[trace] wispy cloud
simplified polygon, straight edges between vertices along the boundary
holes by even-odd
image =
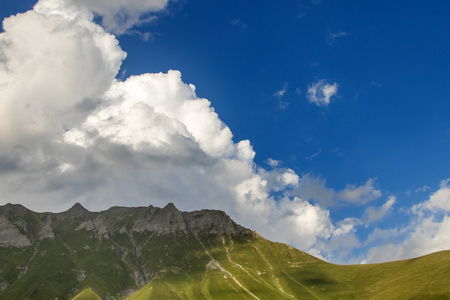
[[[248,27],[248,25],[241,20],[239,19],[234,19],[229,22],[234,26],[241,27],[239,28],[244,29]]]
[[[318,82],[314,83],[308,87],[307,97],[310,102],[315,104],[319,106],[329,106],[331,97],[337,95],[338,89],[338,83],[330,84],[323,80],[319,80]]]
[[[428,186],[426,185],[422,187],[415,190],[415,193],[421,192],[425,192],[430,190],[432,189]]]
[[[282,89],[275,92],[274,95],[274,96],[279,98],[283,97],[287,90],[288,83],[286,82],[283,86],[283,88]]]
[[[326,39],[326,42],[331,46],[333,46],[338,38],[344,37],[349,35],[349,33],[342,31],[338,31],[340,32],[328,32]]]
[[[282,100],[283,97],[287,91],[288,84],[286,81],[282,89],[277,91],[272,95],[277,98],[278,98],[279,102],[279,108],[283,110],[287,108],[289,104],[289,102],[283,101]]]

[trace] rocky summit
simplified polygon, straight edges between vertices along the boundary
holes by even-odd
[[[256,233],[237,224],[222,211],[208,210],[181,212],[171,203],[164,208],[150,207],[113,207],[105,211],[91,212],[78,203],[64,213],[36,213],[20,205],[8,204],[0,207],[0,299],[223,299],[439,299],[450,299],[450,252],[441,252],[415,259],[382,264],[351,266],[339,266],[327,263],[289,246],[268,241]]]

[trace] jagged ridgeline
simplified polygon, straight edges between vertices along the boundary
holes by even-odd
[[[180,212],[172,203],[161,209],[152,206],[134,208],[116,207],[100,212],[91,212],[77,204],[64,213],[37,213],[18,205],[0,206],[0,299],[222,299],[450,299],[450,252],[441,252],[415,259],[374,265],[340,266],[327,263],[287,245],[271,242],[232,221],[224,212],[213,210]]]

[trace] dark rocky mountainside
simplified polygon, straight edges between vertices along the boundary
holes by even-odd
[[[38,213],[31,211],[20,205],[8,204],[0,207],[0,247],[2,252],[0,275],[0,298],[14,290],[14,285],[43,270],[35,268],[46,263],[46,259],[54,259],[53,255],[59,256],[62,265],[55,265],[55,269],[46,270],[46,274],[37,274],[32,284],[40,287],[34,293],[34,297],[52,294],[46,291],[48,287],[43,286],[55,272],[64,276],[71,286],[71,290],[58,291],[63,298],[76,291],[78,286],[83,287],[85,281],[105,281],[106,296],[112,297],[127,293],[145,285],[162,269],[175,262],[180,263],[179,267],[184,266],[183,258],[188,251],[198,251],[205,247],[201,240],[210,236],[231,238],[239,236],[252,236],[251,231],[235,223],[224,212],[215,210],[205,210],[189,212],[181,212],[171,203],[162,209],[153,206],[132,208],[124,207],[113,207],[105,211],[91,212],[78,203],[67,211],[60,213]],[[11,258],[17,263],[6,270],[3,268]],[[100,273],[109,274],[105,278],[99,277]]]
[[[63,213],[39,213],[31,211],[20,205],[8,204],[0,207],[0,299],[171,299],[379,299],[450,299],[450,252],[442,252],[415,259],[374,265],[340,266],[330,264],[284,244],[270,242],[254,232],[235,223],[224,212],[213,210],[181,212],[172,203],[161,209],[153,206],[132,208],[114,207],[102,212],[90,212],[78,203]]]

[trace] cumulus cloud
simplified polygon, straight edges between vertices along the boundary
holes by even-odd
[[[171,201],[182,210],[212,208],[225,210],[238,222],[257,231],[266,237],[312,251],[319,240],[327,240],[335,230],[328,210],[290,193],[299,185],[300,178],[294,171],[271,161],[271,171],[257,166],[253,163],[255,154],[249,140],[235,142],[231,131],[220,119],[208,100],[196,96],[194,85],[183,82],[180,71],[133,76],[121,81],[115,78],[126,55],[121,49],[116,38],[94,22],[94,12],[103,16],[103,25],[107,30],[120,33],[134,24],[141,13],[163,9],[168,1],[94,1],[42,0],[31,11],[8,18],[4,23],[4,32],[0,34],[0,92],[2,99],[0,106],[0,190],[3,204],[7,202],[20,203],[37,211],[63,211],[78,201],[91,210],[105,209],[114,205],[151,205],[162,206]],[[118,15],[127,17],[121,22],[113,22]]]
[[[323,209],[299,198],[295,198],[291,200],[285,198],[278,203],[278,209],[276,212],[275,217],[270,224],[271,236],[279,236],[279,238],[292,245],[295,245],[300,248],[309,250],[314,247],[319,238],[328,239],[335,229],[329,217],[329,211]]]
[[[88,111],[97,105],[101,96],[109,87],[126,55],[120,48],[117,39],[92,22],[92,13],[76,4],[62,1],[40,1],[33,10],[5,19],[3,23],[4,32],[0,36],[0,83],[2,98],[0,105],[0,141],[2,145],[13,144],[26,139],[35,139],[42,138],[50,133],[61,133],[65,128],[77,125]]]
[[[327,83],[325,80],[319,80],[318,82],[314,83],[308,87],[307,96],[309,102],[313,103],[319,106],[329,106],[331,97],[337,95],[338,87],[337,83],[331,84]]]

